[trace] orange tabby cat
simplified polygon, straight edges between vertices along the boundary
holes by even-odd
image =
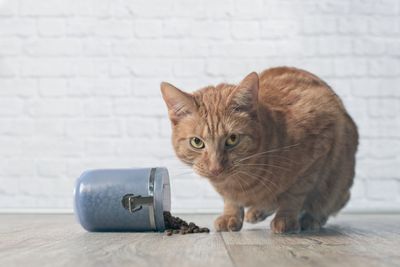
[[[237,231],[241,229],[244,220],[254,223],[264,220],[267,216],[276,213],[270,228],[276,233],[289,233],[304,230],[319,230],[326,222],[329,216],[339,211],[350,198],[349,190],[353,182],[358,137],[357,128],[339,98],[326,83],[311,73],[295,68],[280,67],[267,70],[258,75],[253,72],[243,79],[238,85],[224,84],[206,87],[191,94],[184,92],[165,82],[161,84],[161,90],[169,111],[169,115],[172,125],[172,140],[175,151],[180,160],[192,167],[195,172],[207,178],[224,199],[224,213],[215,220],[215,228],[219,231]],[[244,207],[249,208],[244,215]]]

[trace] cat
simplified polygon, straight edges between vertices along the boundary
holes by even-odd
[[[217,231],[240,231],[244,220],[251,223],[257,223],[275,213],[270,226],[273,233],[297,233],[301,231],[317,231],[327,222],[329,215],[334,215],[348,203],[355,173],[355,159],[358,143],[358,133],[357,126],[347,112],[341,100],[324,81],[307,71],[290,67],[277,67],[266,70],[259,74],[252,72],[237,85],[222,83],[216,86],[208,86],[192,93],[187,93],[166,82],[161,82],[161,92],[167,107],[172,129],[172,142],[175,153],[180,160],[191,167],[199,175],[207,178],[224,200],[224,213],[215,220],[214,225]]]

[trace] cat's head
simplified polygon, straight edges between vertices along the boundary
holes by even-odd
[[[232,173],[234,165],[238,166],[240,160],[257,152],[260,145],[260,129],[258,121],[258,99],[259,79],[257,74],[253,72],[244,78],[239,85],[221,84],[215,87],[211,86],[201,89],[191,94],[182,91],[170,84],[163,82],[161,86],[162,94],[167,106],[172,126],[172,142],[176,154],[181,161],[192,167],[195,172],[214,181],[222,181]]]

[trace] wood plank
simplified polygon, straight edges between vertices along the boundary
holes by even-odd
[[[297,266],[400,266],[400,215],[342,215],[330,221],[327,228],[316,234],[286,235],[273,235],[269,229],[269,220],[255,225],[246,224],[240,233],[221,233],[167,236],[157,233],[87,233],[77,224],[72,215],[0,215],[0,266],[59,266],[84,265],[93,266],[97,265],[142,266]],[[183,215],[183,219],[193,221],[202,226],[212,227],[213,221],[217,215]]]
[[[76,265],[83,266],[107,266],[111,265],[126,266],[181,266],[233,266],[225,247],[220,233],[181,235],[167,236],[160,233],[87,233],[74,222],[71,216],[52,216],[40,215],[38,216],[21,216],[1,218],[1,222],[8,221],[11,231],[6,231],[3,224],[0,231],[0,266],[72,266]]]
[[[400,216],[370,215],[344,215],[330,221],[325,229],[319,233],[313,233],[294,235],[275,235],[270,232],[269,227],[265,229],[255,229],[238,233],[223,233],[223,237],[227,245],[228,250],[233,260],[237,266],[260,266],[264,265],[273,266],[349,266],[353,267],[362,266],[400,266],[400,244],[398,220]]]

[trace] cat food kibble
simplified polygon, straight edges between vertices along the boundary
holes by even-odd
[[[165,232],[167,236],[171,236],[173,234],[179,234],[200,233],[209,233],[210,231],[208,228],[204,227],[201,228],[194,223],[192,222],[188,223],[178,217],[176,217],[172,216],[170,212],[166,211],[164,211],[163,216],[164,214]]]

